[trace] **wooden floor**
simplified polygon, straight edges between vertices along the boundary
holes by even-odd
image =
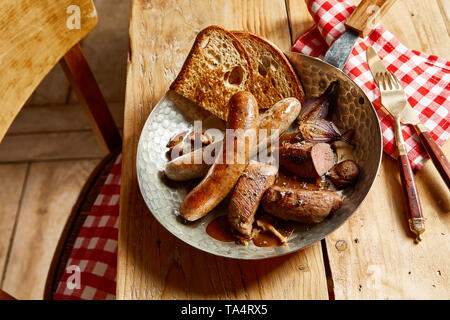
[[[87,118],[76,99],[61,69],[58,64],[39,86],[13,124],[0,146],[0,287],[15,297],[21,299],[41,299],[48,269],[56,244],[68,215],[86,179],[103,156],[102,150],[90,128]],[[94,0],[99,16],[99,23],[92,33],[83,40],[82,47],[119,128],[123,128],[123,112],[126,76],[126,65],[128,49],[129,0]]]

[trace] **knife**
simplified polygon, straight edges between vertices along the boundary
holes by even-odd
[[[419,137],[421,142],[436,168],[449,189],[450,189],[450,163],[440,148],[436,143],[426,128],[421,122],[416,113],[407,102],[400,116],[401,123],[406,125],[408,124],[413,125]],[[369,67],[374,78],[377,73],[386,71],[386,67],[380,59],[375,51],[372,47],[369,47],[366,52]],[[388,105],[383,107],[389,109]]]
[[[394,4],[396,0],[362,0],[360,3],[347,20],[345,24],[346,30],[338,39],[334,41],[326,53],[323,60],[336,67],[342,70],[359,36],[365,37],[375,25],[375,20],[376,20],[389,10],[390,7]]]

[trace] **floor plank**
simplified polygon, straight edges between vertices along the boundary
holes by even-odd
[[[46,161],[47,160],[82,159],[100,158],[104,156],[99,143],[96,137],[92,131],[88,130],[86,131],[66,132],[46,133],[26,134],[10,135],[6,136],[0,145],[0,162]]]
[[[0,179],[1,183],[0,192],[0,267],[0,288],[1,286],[3,273],[7,262],[8,252],[12,238],[17,215],[19,209],[21,196],[23,191],[28,164],[8,164],[6,165],[0,165]]]
[[[84,161],[45,162],[31,164],[28,177],[28,181],[25,189],[13,243],[3,285],[3,289],[18,299],[41,299],[48,269],[58,240],[68,216],[86,179],[99,161],[95,160],[86,160]]]
[[[57,64],[43,80],[36,89],[28,101],[28,104],[34,105],[45,104],[63,104],[67,102],[69,95],[70,91],[69,90],[70,86],[61,67]]]
[[[28,106],[22,109],[9,129],[7,134],[21,134],[40,133],[61,132],[87,130],[91,129],[87,116],[80,105],[76,104],[69,104],[65,105],[50,105]],[[118,128],[123,128],[123,113],[124,107],[123,103],[109,103],[108,106]]]

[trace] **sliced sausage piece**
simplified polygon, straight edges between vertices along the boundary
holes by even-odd
[[[331,191],[319,191],[292,189],[275,186],[271,186],[265,193],[263,197],[262,204],[263,209],[268,213],[285,220],[291,220],[310,224],[319,223],[325,219],[330,213],[339,209],[343,203],[342,198],[337,192]]]
[[[301,109],[301,104],[296,98],[285,98],[274,105],[259,116],[259,130],[267,130],[268,139],[262,141],[258,141],[258,150],[261,150],[262,146],[267,146],[268,142],[273,141],[279,137],[275,133],[271,134],[272,130],[278,130],[279,135],[285,132],[298,116]],[[212,163],[203,161],[194,164],[191,160],[195,158],[204,159],[211,155],[212,148],[217,149],[221,147],[222,141],[217,141],[202,149],[198,149],[190,153],[185,154],[167,163],[165,167],[165,172],[167,177],[172,180],[179,181],[184,181],[197,178],[201,178],[205,176]]]
[[[251,161],[239,179],[236,185],[229,203],[228,212],[228,219],[232,228],[236,230],[246,238],[251,238],[254,216],[264,193],[269,187],[273,185],[276,179],[278,171],[278,168],[272,165],[267,164],[255,161]]]
[[[323,143],[291,143],[287,142],[282,145],[279,150],[280,164],[295,175],[307,178],[316,178],[322,176],[332,168],[335,162],[335,156],[329,144]]]
[[[184,181],[194,179],[198,179],[204,177],[208,172],[211,166],[202,161],[199,163],[195,163],[195,155],[198,154],[203,155],[203,148],[190,153],[183,155],[172,160],[167,163],[164,170],[166,176],[170,179],[176,181]]]
[[[181,216],[187,220],[194,221],[204,216],[208,213],[222,201],[232,189],[248,164],[249,158],[253,148],[255,149],[258,126],[258,106],[255,98],[250,92],[239,92],[232,96],[229,102],[229,108],[228,119],[226,128],[233,130],[235,134],[234,139],[230,139],[227,132],[222,146],[222,150],[216,159],[205,178],[188,194],[181,204],[180,209]]]
[[[359,174],[359,168],[357,164],[352,160],[345,160],[335,165],[329,172],[329,177],[332,182],[337,189],[342,189],[347,187],[355,182]]]
[[[197,149],[194,151],[178,157],[166,163],[164,171],[166,176],[170,179],[176,181],[185,181],[193,179],[203,178],[207,173],[215,159],[215,155],[221,153],[219,152],[222,148],[222,141],[217,141],[205,147]]]

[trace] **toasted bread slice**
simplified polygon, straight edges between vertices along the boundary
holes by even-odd
[[[228,112],[228,101],[234,94],[240,91],[252,91],[253,87],[253,75],[250,60],[243,46],[232,33],[217,26],[210,26],[201,31],[197,36],[192,48],[179,74],[172,84],[170,88],[187,98],[195,102],[201,107],[209,111],[223,120],[227,120]]]
[[[277,48],[274,44],[256,35],[243,31],[231,31],[235,35],[243,45],[251,61],[253,72],[254,87],[252,91],[256,98],[260,109],[265,109],[270,107],[277,102],[288,97],[296,97],[302,104],[304,101],[304,92],[295,72],[281,50]]]

